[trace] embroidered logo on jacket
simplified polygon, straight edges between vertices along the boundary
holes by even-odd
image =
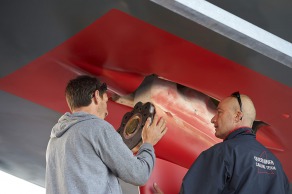
[[[269,160],[267,157],[267,154],[265,150],[259,157],[255,156],[254,155],[254,160],[257,162],[255,163],[257,168],[258,168],[258,173],[273,174],[275,174],[276,169],[275,164],[273,160]]]

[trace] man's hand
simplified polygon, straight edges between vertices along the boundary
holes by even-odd
[[[166,122],[161,116],[160,120],[157,115],[155,115],[153,121],[151,125],[150,124],[151,120],[152,119],[148,118],[142,131],[142,139],[143,143],[149,143],[153,145],[153,146],[165,135],[167,131]]]
[[[153,194],[163,194],[162,190],[161,190],[157,184],[158,183],[154,183],[153,186],[153,190],[154,190]]]

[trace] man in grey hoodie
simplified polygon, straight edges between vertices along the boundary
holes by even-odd
[[[142,132],[142,144],[137,154],[133,155],[132,151],[125,145],[121,137],[112,126],[103,119],[108,115],[107,106],[108,97],[106,93],[107,88],[105,83],[101,83],[97,78],[83,75],[69,81],[65,92],[68,105],[72,113],[65,113],[59,120],[52,130],[46,153],[46,194],[117,194],[122,193],[118,178],[128,183],[139,186],[145,184],[150,176],[155,162],[155,155],[153,146],[163,137],[167,130],[165,119],[155,116],[151,125],[148,118]]]

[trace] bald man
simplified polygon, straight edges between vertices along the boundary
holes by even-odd
[[[183,179],[180,194],[228,194],[232,193],[255,194],[282,194],[289,193],[289,183],[287,178],[278,159],[266,148],[256,140],[255,136],[252,132],[252,124],[256,117],[256,111],[253,102],[248,96],[239,94],[239,92],[235,92],[230,96],[221,101],[217,108],[217,112],[211,120],[215,128],[215,136],[223,140],[223,142],[217,144],[205,151],[201,153],[188,171]],[[154,186],[155,193],[159,194],[163,193],[156,183]]]

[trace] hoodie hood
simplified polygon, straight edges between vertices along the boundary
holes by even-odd
[[[59,119],[57,124],[52,129],[50,137],[52,138],[55,137],[59,138],[60,137],[71,127],[76,124],[83,121],[92,119],[96,119],[99,118],[94,115],[83,112],[77,112],[72,114],[67,112]]]

